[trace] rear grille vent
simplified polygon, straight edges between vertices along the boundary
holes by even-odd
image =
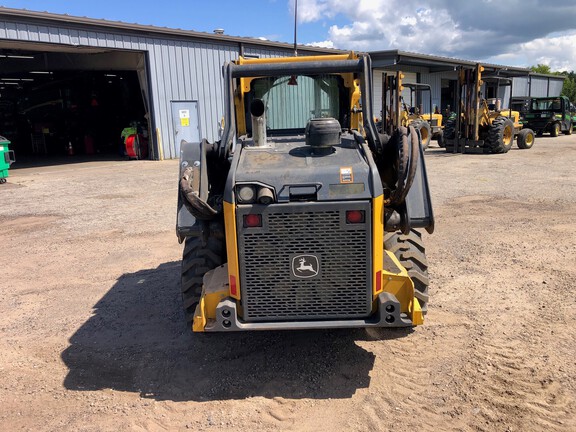
[[[369,316],[371,309],[371,230],[370,203],[331,203],[283,204],[267,206],[247,206],[238,210],[238,222],[242,220],[242,214],[262,211],[264,227],[255,229],[243,229],[239,222],[239,251],[244,319],[248,321],[274,321],[355,318]],[[345,211],[353,209],[365,210],[367,217],[366,223],[352,226],[345,223]]]

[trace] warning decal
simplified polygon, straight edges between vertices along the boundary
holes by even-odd
[[[179,115],[181,126],[185,126],[185,127],[190,125],[190,117],[189,110],[179,110]]]
[[[352,167],[341,167],[340,170],[340,183],[353,183],[353,172]]]

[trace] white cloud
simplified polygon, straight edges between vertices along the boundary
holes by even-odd
[[[330,48],[334,48],[334,45],[332,41],[321,41],[317,42],[313,42],[305,44],[313,47]]]
[[[383,50],[394,49],[514,65],[528,66],[539,63],[549,64],[552,69],[576,70],[576,6],[558,4],[550,8],[545,0],[519,0],[471,2],[459,2],[456,8],[453,0],[357,0],[353,3],[340,0],[298,0],[298,12],[300,23],[307,23],[328,20],[338,15],[345,17],[350,23],[330,26],[326,35],[326,40],[314,43],[314,45],[357,50]]]
[[[491,63],[530,66],[540,64],[549,65],[552,71],[569,71],[576,70],[576,31],[571,31],[564,34],[542,38],[538,38],[528,42],[520,44],[516,50],[488,58],[487,61]]]
[[[532,59],[536,59],[535,64],[545,64],[550,66],[552,70],[576,70],[576,31],[564,35],[548,38],[541,38],[522,44],[521,51],[525,53],[526,57]]]
[[[313,22],[325,17],[331,17],[327,2],[323,1],[313,0],[298,0],[298,21],[301,23]],[[292,14],[294,13],[295,1],[291,0],[289,2],[290,6],[290,10]]]

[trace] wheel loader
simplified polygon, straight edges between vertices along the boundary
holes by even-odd
[[[240,58],[223,66],[225,109],[221,138],[215,142],[181,142],[177,227],[178,240],[184,244],[181,276],[183,304],[188,321],[195,332],[376,327],[409,327],[422,324],[428,303],[428,276],[425,250],[419,230],[434,231],[434,219],[419,133],[412,127],[395,127],[388,133],[378,133],[373,120],[371,63],[369,55],[350,54],[259,59]]]
[[[510,97],[509,109],[502,109],[501,100],[497,98],[487,99],[483,97],[482,90],[484,82],[494,82],[497,90],[504,86],[510,86],[510,95],[512,95],[512,79],[496,75],[482,77],[483,67],[478,63],[474,69],[459,67],[457,93],[457,97],[460,101],[456,112],[446,121],[443,133],[445,147],[447,152],[476,153],[507,153],[511,148],[514,142],[514,138],[517,138],[517,146],[521,149],[528,149],[532,147],[535,141],[535,134],[531,129],[525,128],[520,120],[520,113],[511,109],[512,101]]]

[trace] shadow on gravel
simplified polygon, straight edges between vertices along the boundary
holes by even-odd
[[[462,154],[460,153],[447,152],[444,148],[432,147],[430,147],[424,152],[425,158],[436,157],[448,157],[459,156]]]
[[[412,330],[349,330],[282,332],[252,332],[228,334],[192,334],[186,326],[180,302],[179,282],[180,262],[164,263],[157,268],[123,275],[94,308],[95,314],[77,330],[70,340],[70,345],[62,354],[62,358],[69,370],[64,382],[66,389],[86,391],[108,388],[121,391],[139,392],[142,396],[159,400],[194,401],[241,399],[253,396],[296,398],[349,398],[360,388],[368,387],[375,356],[356,344],[356,340],[377,340],[398,338],[408,335]]]
[[[482,156],[480,157],[502,155],[501,153],[499,154],[488,153],[484,154],[466,153],[457,152],[455,153],[452,151],[446,151],[445,148],[429,147],[425,152],[425,157],[427,158],[438,157],[443,158],[463,156],[469,157],[474,156]],[[516,151],[526,151],[521,149],[514,145],[509,151],[511,152]]]

